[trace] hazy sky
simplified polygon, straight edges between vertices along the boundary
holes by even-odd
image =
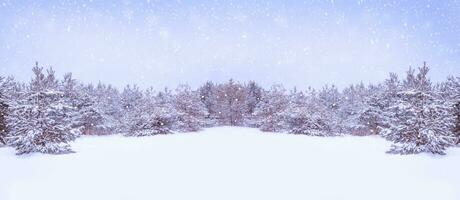
[[[391,71],[402,75],[409,65],[418,67],[426,60],[432,68],[430,75],[433,80],[442,80],[449,75],[460,75],[460,1],[439,0],[375,1],[301,1],[297,0],[259,1],[240,0],[232,1],[174,1],[170,0],[158,1],[108,1],[104,0],[76,1],[30,0],[10,1],[0,0],[0,75],[12,75],[21,81],[29,81],[34,61],[53,66],[60,75],[66,72],[73,72],[75,77],[86,82],[105,82],[120,86],[133,82],[143,87],[151,85],[158,88],[186,83],[196,86],[206,80],[223,81],[232,78],[242,81],[255,80],[265,85],[275,82],[282,83],[289,87],[293,86],[304,87],[310,85],[317,88],[326,83],[342,86],[361,81],[372,82],[383,80]]]

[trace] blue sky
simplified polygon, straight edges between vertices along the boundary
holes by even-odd
[[[409,65],[416,67],[427,61],[432,69],[430,75],[434,81],[444,80],[447,75],[460,76],[460,1],[454,1],[280,1],[116,1],[110,2],[101,0],[85,1],[0,1],[0,74],[11,75],[22,81],[30,80],[32,66],[35,61],[53,66],[60,75],[71,70],[78,79],[88,82],[106,82],[121,87],[126,84],[137,84],[142,87],[153,86],[157,88],[185,83],[197,86],[206,80],[223,81],[232,78],[242,81],[255,80],[263,84],[282,83],[289,87],[296,86],[302,88],[309,86],[320,87],[325,84],[335,84],[341,87],[361,81],[366,83],[384,80],[390,71],[403,75]]]

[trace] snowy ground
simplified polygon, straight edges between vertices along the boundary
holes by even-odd
[[[390,144],[379,137],[345,137],[325,138],[294,135],[263,133],[255,129],[225,127],[208,129],[201,132],[138,138],[128,138],[120,136],[96,136],[79,138],[72,146],[77,153],[57,156],[37,154],[25,156],[15,156],[12,148],[0,148],[0,200],[19,200],[42,199],[50,200],[115,199],[191,199],[204,200],[229,199],[234,200],[253,199],[364,199],[430,199],[456,200],[460,199],[460,148],[451,148],[444,157],[425,154],[408,156],[389,155],[384,153]]]

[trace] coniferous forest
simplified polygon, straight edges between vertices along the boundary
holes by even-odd
[[[45,68],[36,63],[32,70],[34,74],[30,82],[24,83],[16,81],[11,77],[0,77],[0,144],[14,147],[19,155],[34,152],[53,154],[73,152],[69,143],[82,135],[98,135],[119,134],[136,137],[199,131],[204,128],[219,126],[240,126],[257,128],[268,133],[277,132],[329,137],[347,135],[378,135],[392,142],[392,146],[386,153],[399,154],[411,154],[422,153],[445,154],[445,149],[459,144],[460,138],[460,76],[450,76],[444,82],[432,83],[428,77],[429,67],[425,64],[416,69],[409,68],[403,78],[391,73],[386,80],[374,84],[366,85],[362,83],[354,84],[340,90],[335,85],[327,85],[318,90],[310,88],[304,91],[286,88],[279,84],[264,88],[255,82],[240,83],[233,80],[223,83],[206,82],[200,88],[192,88],[187,85],[180,85],[176,88],[157,91],[153,89],[141,89],[135,85],[128,85],[121,90],[102,82],[96,85],[81,83],[69,73],[62,77],[56,77],[55,72],[52,68]]]

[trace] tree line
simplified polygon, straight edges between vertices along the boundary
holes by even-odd
[[[0,77],[0,143],[15,148],[18,154],[37,152],[55,154],[72,152],[69,143],[81,135],[89,135],[122,134],[126,136],[147,136],[180,132],[194,132],[206,127],[223,126],[241,126],[258,128],[268,132],[280,132],[318,136],[361,135],[379,135],[394,143],[387,153],[410,154],[425,152],[444,155],[446,147],[457,145],[460,141],[460,77],[448,77],[445,81],[433,84],[427,76],[429,69],[425,64],[416,70],[410,68],[402,80],[392,72],[384,82],[366,85],[362,83],[350,85],[342,90],[333,85],[327,85],[318,90],[311,88],[301,91],[294,89],[288,90],[280,84],[265,89],[253,81],[242,83],[231,80],[224,83],[214,83],[210,81],[195,89],[185,84],[178,86],[175,90],[166,89],[159,91],[150,88],[142,90],[135,85],[128,85],[121,91],[110,85],[99,83],[95,85],[82,83],[73,78],[71,73],[65,74],[63,78],[57,78],[52,68],[45,69],[37,63],[32,69],[34,76],[30,82],[22,83],[10,78]]]

